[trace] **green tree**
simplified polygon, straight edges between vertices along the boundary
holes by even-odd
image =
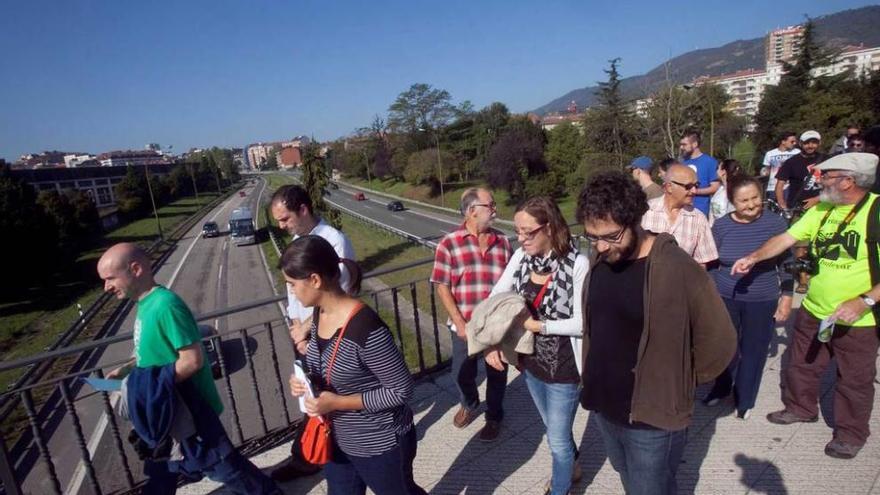
[[[523,117],[513,119],[507,131],[501,135],[491,149],[484,165],[487,183],[492,187],[506,190],[514,202],[533,194],[548,194],[556,188],[556,184],[551,184],[546,175],[548,168],[544,158],[544,136],[541,128]]]
[[[309,194],[316,214],[320,216],[330,224],[337,228],[341,228],[341,215],[339,211],[330,207],[323,199],[330,181],[330,172],[325,163],[325,157],[319,155],[320,148],[313,142],[301,148],[303,160],[302,171],[302,180],[303,186]]]
[[[131,217],[135,217],[147,212],[150,207],[149,193],[142,167],[139,170],[132,166],[128,166],[124,177],[115,187],[115,194],[117,201],[117,205],[121,214]]]
[[[598,98],[598,105],[585,112],[584,123],[587,150],[594,153],[606,153],[611,154],[617,167],[622,168],[631,153],[631,149],[636,140],[634,116],[629,106],[623,99],[620,88],[620,75],[618,71],[619,57],[609,61],[610,67],[605,70],[609,80],[599,83]]]
[[[280,152],[280,147],[276,145],[272,147],[272,148],[268,154],[268,157],[261,168],[261,169],[266,170],[278,170],[278,166],[277,153]]]
[[[48,274],[59,257],[58,236],[52,221],[37,203],[37,194],[33,187],[13,175],[7,165],[0,165],[0,209],[3,213],[0,217],[0,230],[7,241],[0,243],[0,268],[9,281],[21,280],[35,282]],[[0,289],[0,293],[21,294],[21,286],[10,282]]]
[[[399,94],[395,101],[390,105],[388,123],[389,127],[396,132],[401,132],[416,136],[420,129],[436,130],[445,125],[455,114],[456,109],[451,102],[451,96],[448,91],[434,88],[427,84],[421,83],[415,83],[407,90]]]
[[[404,177],[407,182],[413,185],[430,185],[432,189],[432,194],[437,194],[439,190],[440,178],[446,184],[457,171],[455,156],[445,151],[441,151],[439,156],[440,164],[438,164],[438,152],[436,147],[432,149],[420,150],[409,155],[407,165],[404,171]],[[442,178],[440,167],[442,163]]]
[[[546,133],[547,139],[544,155],[550,173],[554,175],[555,182],[561,186],[577,173],[585,157],[584,139],[578,127],[566,121]]]

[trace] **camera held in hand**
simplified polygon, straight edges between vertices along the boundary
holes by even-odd
[[[818,264],[816,259],[813,256],[809,255],[808,256],[787,261],[782,264],[782,269],[787,272],[795,276],[799,275],[801,273],[806,273],[812,276],[816,275],[818,272]]]

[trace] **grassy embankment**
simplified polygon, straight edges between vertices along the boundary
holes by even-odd
[[[153,215],[119,227],[95,239],[91,249],[83,253],[66,269],[56,274],[49,283],[37,284],[24,288],[13,298],[6,298],[0,305],[0,359],[5,361],[39,353],[56,340],[63,331],[79,317],[78,303],[84,310],[98,298],[102,291],[95,269],[97,260],[106,248],[118,242],[135,242],[145,247],[149,246],[158,236],[156,221]],[[217,197],[216,193],[200,194],[198,199],[191,197],[180,199],[160,208],[158,212],[163,232],[167,233]],[[12,370],[0,374],[0,390],[4,390],[22,371]]]
[[[352,242],[357,256],[357,260],[365,273],[376,270],[398,266],[432,257],[433,251],[343,214],[342,218],[343,222],[342,229]],[[385,286],[395,287],[417,281],[416,286],[419,311],[429,316],[431,310],[429,286],[427,280],[430,275],[431,263],[375,277]],[[418,360],[414,330],[402,324],[402,331],[406,361],[412,367],[416,367]],[[292,183],[293,179],[288,176],[270,174],[263,202],[267,203],[272,191],[286,183]],[[272,269],[277,265],[278,256],[267,235],[261,246]],[[392,305],[380,303],[380,314],[397,336]],[[426,365],[431,366],[435,362],[433,350],[424,345]],[[411,300],[409,285],[402,287],[398,295],[399,300]],[[262,209],[258,228],[266,227],[269,220]],[[437,299],[438,320],[445,321],[446,315]],[[275,277],[280,291],[286,290],[280,272]],[[433,328],[421,328],[422,335],[426,336],[433,332]],[[284,234],[280,237],[285,245],[289,240],[289,235]],[[372,305],[372,297],[364,297],[364,301]],[[445,329],[441,327],[441,338],[446,338]]]

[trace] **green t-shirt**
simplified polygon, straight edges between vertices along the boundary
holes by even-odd
[[[822,319],[831,315],[841,303],[865,293],[872,289],[866,241],[867,221],[872,202],[878,196],[871,193],[869,198],[838,238],[838,242],[830,243],[832,238],[842,222],[855,205],[834,205],[822,202],[810,209],[793,225],[789,228],[788,233],[800,241],[811,241],[811,252],[818,262],[818,273],[810,278],[810,287],[802,306],[815,316]],[[875,326],[875,321],[872,312],[867,310],[860,319],[854,322],[853,326]],[[827,220],[819,231],[819,226],[829,209],[832,210]]]
[[[175,362],[178,358],[178,349],[200,342],[201,335],[194,317],[182,299],[171,291],[162,286],[158,286],[138,303],[134,331],[134,346],[137,366],[141,367],[164,366]],[[203,397],[219,415],[223,411],[223,405],[215,386],[211,372],[209,360],[202,346],[204,361],[202,368],[191,378]]]

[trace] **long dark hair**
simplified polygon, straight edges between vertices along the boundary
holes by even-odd
[[[298,238],[289,244],[283,253],[279,261],[278,268],[287,276],[296,280],[306,279],[312,274],[318,274],[323,281],[338,283],[341,276],[339,265],[341,262],[350,274],[350,294],[355,295],[359,292],[362,279],[362,273],[358,264],[352,260],[339,257],[330,243],[325,239],[316,235],[307,235]]]
[[[516,209],[515,213],[524,211],[533,217],[540,224],[548,226],[550,231],[551,245],[553,250],[557,256],[563,257],[567,255],[571,248],[571,236],[569,228],[556,202],[546,196],[536,196],[527,199],[520,203]]]

